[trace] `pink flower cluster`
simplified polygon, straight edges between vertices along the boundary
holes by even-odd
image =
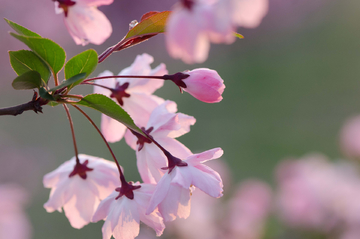
[[[166,43],[169,54],[173,57],[181,59],[186,63],[190,64],[195,63],[201,63],[206,60],[209,52],[210,42],[232,44],[235,40],[235,34],[236,26],[240,26],[244,27],[253,28],[258,26],[268,10],[268,0],[183,0],[175,6],[173,12],[169,18],[167,24]]]
[[[91,222],[105,220],[102,230],[104,239],[110,239],[112,235],[117,239],[132,239],[139,235],[140,221],[154,229],[157,236],[161,235],[165,228],[165,222],[190,216],[191,194],[196,188],[213,197],[218,198],[222,196],[223,186],[222,179],[218,173],[202,163],[221,157],[223,153],[222,149],[216,148],[194,155],[186,146],[179,142],[176,138],[190,131],[190,126],[195,124],[195,118],[191,116],[177,112],[177,103],[152,95],[156,90],[161,87],[168,78],[160,79],[142,78],[141,76],[164,76],[167,72],[165,65],[161,64],[153,70],[150,65],[154,60],[149,54],[138,55],[130,67],[124,69],[118,74],[126,78],[105,78],[96,80],[94,91],[99,94],[103,94],[111,98],[123,108],[133,119],[135,123],[146,133],[148,137],[127,129],[123,125],[106,115],[102,115],[101,130],[107,141],[112,142],[118,141],[125,135],[126,143],[136,151],[138,169],[144,183],[127,182],[122,174],[118,172],[116,164],[103,159],[87,155],[81,154],[64,163],[59,168],[44,176],[44,186],[51,189],[49,201],[43,205],[48,212],[59,211],[63,209],[72,226],[76,228],[80,228]],[[182,88],[199,99],[206,102],[217,102],[221,100],[224,87],[223,81],[215,71],[207,69],[197,69],[192,71],[181,73],[182,78],[174,79]],[[112,72],[106,71],[99,76],[113,76]],[[125,77],[128,75],[136,75],[140,77],[136,79]]]
[[[278,190],[277,207],[280,218],[288,225],[294,228],[300,228],[314,231],[318,231],[326,235],[332,235],[337,234],[336,238],[360,238],[360,233],[358,229],[360,224],[360,205],[358,200],[360,196],[360,180],[359,173],[353,165],[346,162],[330,163],[327,158],[321,155],[311,155],[299,160],[285,161],[279,165],[277,172],[277,178],[279,186]]]

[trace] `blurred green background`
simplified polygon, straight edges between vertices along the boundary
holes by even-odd
[[[93,76],[107,69],[117,73],[132,63],[137,54],[148,53],[156,58],[153,67],[162,62],[166,63],[170,73],[202,67],[218,70],[226,85],[223,102],[216,104],[207,104],[198,101],[186,93],[180,94],[177,87],[167,82],[164,87],[156,92],[157,96],[176,101],[180,112],[194,116],[198,120],[190,132],[178,139],[195,153],[216,147],[222,147],[225,152],[223,157],[231,168],[234,183],[249,178],[260,178],[272,184],[275,166],[285,158],[297,158],[311,152],[321,152],[333,159],[343,157],[338,146],[338,132],[346,119],[360,113],[360,0],[270,0],[270,9],[259,28],[253,29],[237,29],[246,38],[231,45],[212,45],[208,60],[204,64],[186,65],[169,57],[164,46],[164,36],[158,36],[140,45],[113,55],[100,65]],[[31,198],[27,208],[33,228],[33,238],[101,238],[101,223],[88,225],[81,230],[72,229],[65,216],[56,212],[49,214],[41,207],[48,199],[49,190],[42,187],[42,177],[73,156],[72,139],[64,110],[60,107],[44,107],[43,114],[27,112],[15,117],[9,116],[0,117],[0,183],[17,182],[28,190]],[[138,19],[145,11],[170,9],[175,1],[115,1],[113,5],[101,7],[113,24],[114,34],[103,46],[76,46],[67,32],[60,15],[55,15],[53,3],[49,1],[26,1],[21,2],[0,0],[0,15],[25,26],[57,42],[65,48],[69,58],[88,48],[95,48],[99,53],[119,41],[125,33],[131,20]],[[32,92],[12,90],[11,83],[16,75],[12,72],[6,51],[26,48],[6,33],[11,29],[4,22],[0,22],[0,73],[0,108],[27,102],[31,99]],[[79,152],[110,159],[110,155],[97,133],[78,112],[72,110]],[[128,180],[139,180],[134,153],[123,141],[111,145],[123,166]],[[92,87],[86,85],[76,92],[83,94],[92,93]],[[96,122],[100,124],[100,113],[87,110]],[[230,195],[232,191],[224,193]]]

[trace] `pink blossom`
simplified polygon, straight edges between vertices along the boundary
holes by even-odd
[[[0,238],[3,239],[11,238],[12,239],[31,239],[31,226],[29,220],[26,215],[23,209],[24,204],[28,201],[28,196],[24,189],[14,184],[4,184],[0,186]]]
[[[70,34],[74,40],[76,44],[80,44],[85,45],[89,43],[89,42],[98,45],[102,44],[106,39],[110,37],[112,30],[111,24],[107,18],[102,12],[97,9],[98,6],[111,4],[114,0],[55,0],[55,9],[56,13],[64,13],[64,21],[67,28]]]
[[[266,184],[260,181],[254,180],[247,180],[239,185],[234,196],[229,202],[228,223],[229,234],[226,238],[233,239],[241,238],[244,239],[259,239],[263,238],[265,224],[271,208],[272,194],[270,187]]]
[[[102,228],[103,239],[110,239],[112,235],[116,239],[133,239],[139,235],[140,225],[140,221],[141,221],[156,231],[157,236],[160,236],[163,232],[165,226],[162,219],[158,214],[157,210],[147,215],[145,214],[146,208],[155,188],[155,185],[147,184],[141,184],[137,183],[133,184],[141,187],[133,190],[133,198],[131,199],[125,195],[122,195],[115,191],[102,201],[94,215],[92,221],[96,222],[103,219],[106,220]]]
[[[187,219],[178,219],[167,224],[166,232],[170,231],[171,235],[175,234],[178,239],[213,239],[226,238],[221,236],[222,229],[221,227],[221,223],[224,210],[223,201],[216,198],[210,197],[207,194],[200,190],[193,190],[191,197],[191,213]],[[207,161],[204,164],[217,171],[220,175],[224,184],[225,190],[230,184],[229,174],[230,175],[229,169],[224,160],[218,159],[218,160]],[[173,238],[170,235],[169,238]]]
[[[201,101],[208,103],[215,103],[219,102],[223,99],[222,94],[224,90],[225,86],[222,79],[216,71],[211,69],[203,68],[199,68],[194,70],[175,74],[173,78],[170,78],[175,84],[179,86],[180,89],[186,91],[194,97]]]
[[[233,0],[233,6],[234,8],[232,18],[233,18],[233,22],[238,26],[249,28],[254,28],[259,26],[263,18],[264,18],[268,11],[269,5],[269,0]]]
[[[191,185],[198,188],[209,195],[217,198],[222,196],[223,186],[221,178],[217,172],[202,164],[203,163],[209,160],[219,158],[223,154],[223,150],[219,148],[215,148],[198,154],[191,155],[184,160],[179,162],[175,166],[170,168],[169,172],[165,174],[158,183],[149,203],[146,213],[149,214],[155,210],[158,207],[160,213],[165,221],[173,221],[176,217],[183,218],[187,218],[190,213],[190,205]]]
[[[146,126],[146,131],[161,145],[171,152],[175,157],[186,158],[192,154],[189,149],[174,138],[178,137],[190,131],[190,125],[193,125],[196,121],[194,117],[179,113],[175,113],[177,110],[177,106],[175,102],[169,101],[165,101],[164,103],[155,108],[151,114]],[[167,159],[163,152],[152,142],[141,135],[137,135],[137,139],[129,130],[125,136],[126,141],[136,152],[138,169],[142,180],[146,183],[157,183],[166,171],[160,169],[167,166]]]
[[[63,207],[66,216],[69,220],[71,225],[75,228],[80,228],[89,223],[93,215],[101,200],[107,197],[115,188],[119,181],[119,174],[115,163],[108,161],[104,159],[87,155],[82,154],[78,155],[80,162],[77,166],[75,157],[64,163],[60,167],[44,176],[43,183],[46,188],[51,188],[50,197],[48,201],[44,204],[44,208],[49,212],[57,210],[61,212]]]
[[[96,83],[116,90],[112,92],[113,91],[96,86],[94,88],[94,93],[100,93],[112,98],[116,102],[121,105],[124,110],[131,116],[137,125],[146,125],[152,111],[160,104],[164,102],[164,100],[152,94],[164,84],[163,80],[153,79],[142,79],[115,78],[111,79],[96,80]],[[167,72],[165,64],[161,64],[154,69],[151,69],[150,64],[154,61],[153,57],[145,53],[137,56],[133,64],[129,67],[122,70],[118,75],[133,75],[160,76],[168,73]],[[126,128],[123,124],[103,114],[101,122],[101,129],[107,141],[113,143],[119,141],[124,135]],[[112,76],[113,74],[109,71],[105,71],[98,76]]]
[[[166,43],[169,54],[174,58],[179,58],[188,64],[204,62],[207,58],[210,46],[210,42],[232,44],[235,40],[234,32],[237,26],[248,27],[250,28],[258,26],[268,10],[268,0],[185,0],[175,6],[173,11],[168,20],[167,25]]]
[[[353,165],[344,162],[330,163],[324,156],[318,155],[314,155],[303,159],[295,161],[286,161],[280,164],[278,171],[279,190],[278,199],[279,212],[281,219],[289,225],[295,227],[301,227],[316,230],[327,233],[331,233],[331,231],[347,228],[360,224],[360,206],[358,200],[360,197],[360,176]]]
[[[341,148],[345,155],[352,158],[356,158],[360,159],[360,116],[356,116],[347,120],[343,127],[342,127],[340,135],[340,142]]]

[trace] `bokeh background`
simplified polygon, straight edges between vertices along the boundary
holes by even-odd
[[[164,46],[164,36],[160,35],[140,45],[112,55],[98,67],[93,76],[107,69],[117,74],[122,69],[130,65],[138,54],[147,53],[155,57],[154,67],[164,61],[170,73],[201,67],[216,69],[225,81],[226,87],[222,102],[215,104],[207,104],[196,100],[188,94],[180,94],[177,87],[167,82],[164,87],[155,93],[159,96],[177,102],[179,111],[194,116],[197,120],[191,131],[179,139],[195,153],[216,147],[222,147],[225,152],[223,158],[231,169],[231,177],[235,183],[248,178],[259,178],[273,185],[274,179],[274,169],[278,162],[286,158],[298,158],[310,152],[320,152],[332,159],[343,158],[339,146],[339,130],[346,119],[360,113],[360,0],[270,0],[269,12],[257,29],[237,29],[245,38],[230,45],[212,45],[208,60],[204,64],[188,65],[169,57]],[[57,212],[48,215],[42,205],[48,200],[49,190],[42,187],[42,177],[74,155],[70,130],[65,113],[61,107],[52,108],[45,106],[42,114],[27,112],[15,117],[11,116],[0,117],[0,183],[16,182],[26,189],[31,196],[26,208],[33,228],[33,239],[54,238],[101,238],[101,223],[87,225],[82,230],[72,229],[64,215]],[[89,48],[93,48],[99,53],[117,42],[126,34],[130,21],[140,18],[144,12],[169,10],[176,1],[154,0],[115,0],[112,5],[100,7],[112,22],[114,33],[102,46],[89,45],[85,47],[75,45],[63,23],[63,16],[55,14],[53,1],[20,0],[12,1],[0,0],[0,16],[7,18],[59,43],[67,51],[67,59]],[[30,101],[32,91],[17,91],[11,88],[11,82],[16,76],[9,63],[7,51],[27,48],[7,33],[11,30],[4,21],[0,21],[0,107],[6,107]],[[79,151],[83,153],[110,159],[110,155],[97,133],[78,112],[72,111]],[[136,169],[135,153],[122,141],[111,145],[125,170],[126,179],[135,181],[140,179]],[[96,123],[100,123],[100,113],[86,110]],[[91,86],[84,86],[76,92],[86,94],[93,92]]]

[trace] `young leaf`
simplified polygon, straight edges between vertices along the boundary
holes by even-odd
[[[126,111],[125,111],[117,104],[111,99],[103,95],[99,94],[91,94],[86,96],[81,100],[78,102],[73,104],[82,105],[97,110],[106,115],[116,120],[135,131],[143,135],[142,131],[136,126],[131,118]]]
[[[14,79],[14,80],[12,83],[13,88],[17,90],[32,89],[36,88],[40,88],[42,82],[41,77],[39,73],[35,71],[29,71],[21,75]]]
[[[129,31],[125,37],[125,39],[128,39],[141,36],[148,35],[156,34],[165,32],[166,23],[167,19],[171,12],[172,11],[165,11],[163,12],[159,12],[157,13],[151,12],[151,14],[146,14],[144,15],[148,17],[143,17],[140,23],[138,23],[135,27],[130,30]]]
[[[50,95],[46,89],[42,87],[39,89],[39,94],[41,98],[46,99],[51,101],[55,101],[55,98],[51,95]]]
[[[236,32],[233,32],[234,36],[240,39],[243,39],[244,37],[244,36]]]
[[[66,63],[64,71],[65,71],[65,78],[68,79],[72,77],[81,73],[85,73],[83,80],[87,77],[96,69],[98,61],[98,56],[95,50],[91,49],[89,49],[77,55],[72,58]],[[73,88],[73,87],[78,84],[82,82],[80,81],[73,83],[69,88],[69,89]]]
[[[20,75],[31,70],[39,72],[43,81],[44,81],[46,84],[51,74],[49,69],[45,62],[39,58],[36,54],[31,51],[25,50],[21,50],[17,51],[9,51],[10,62],[12,67],[17,74]]]
[[[171,12],[172,11],[166,11],[162,12],[149,12],[143,15],[140,22],[131,29],[122,40],[115,45],[109,48],[99,55],[99,63],[103,61],[110,55],[114,52],[122,50],[130,47],[145,41],[152,37],[157,35],[157,34],[165,32],[166,24],[167,19]]]
[[[76,75],[72,77],[67,80],[63,81],[61,84],[49,90],[50,91],[54,91],[65,87],[71,85],[75,85],[73,84],[80,83],[84,78],[85,80],[86,73],[84,72],[85,73],[81,73]]]
[[[36,33],[31,31],[24,27],[5,18],[4,19],[8,24],[11,27],[18,33],[21,35],[33,37],[40,37],[41,39],[41,36]]]
[[[66,55],[64,49],[62,48],[57,44],[49,39],[44,38],[24,36],[13,33],[10,33],[12,36],[26,44],[29,48],[37,54],[41,59],[45,61],[52,70],[54,74],[57,74],[62,68],[65,62]]]

